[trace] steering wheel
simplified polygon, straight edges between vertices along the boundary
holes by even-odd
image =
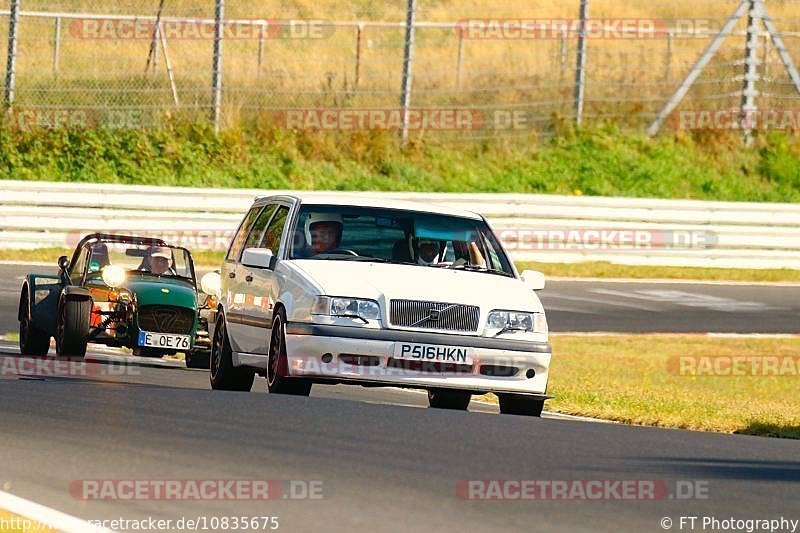
[[[344,255],[348,255],[357,257],[360,255],[354,251],[349,249],[339,248],[333,248],[322,253],[325,255],[337,255],[335,254]]]

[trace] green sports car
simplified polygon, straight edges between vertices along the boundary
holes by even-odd
[[[132,349],[135,356],[158,357],[181,352],[185,354],[187,367],[208,369],[210,350],[207,322],[200,312],[214,305],[214,298],[198,289],[191,252],[183,248],[171,246],[159,239],[99,234],[85,236],[79,243],[71,259],[65,256],[58,260],[58,275],[29,274],[23,283],[19,305],[20,347],[22,355],[41,356],[48,354],[51,336],[55,338],[57,355],[82,358],[85,354],[88,342]],[[218,285],[218,275],[211,273],[203,280],[207,284],[211,279],[210,292]]]

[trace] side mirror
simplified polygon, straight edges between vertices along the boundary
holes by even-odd
[[[241,262],[243,266],[254,268],[267,269],[272,268],[274,257],[273,252],[269,249],[249,248],[244,250]]]
[[[200,284],[201,290],[204,294],[215,297],[219,300],[221,292],[221,277],[219,273],[215,272],[210,272],[201,277]]]
[[[60,270],[65,271],[69,268],[70,264],[69,258],[66,256],[60,256],[58,260],[58,266]]]
[[[546,285],[546,282],[544,274],[540,272],[532,270],[526,270],[521,273],[521,278],[525,285],[529,287],[532,291],[539,291],[544,289]]]

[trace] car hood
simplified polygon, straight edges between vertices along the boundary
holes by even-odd
[[[486,309],[505,309],[535,312],[542,312],[542,306],[537,296],[521,280],[487,273],[432,268],[423,266],[323,260],[295,260],[294,264],[317,284],[324,295],[367,298],[378,301],[392,299],[409,299],[473,305]]]
[[[180,280],[147,276],[133,276],[127,279],[123,287],[135,294],[139,306],[154,305],[162,305],[195,308],[197,304],[196,291],[190,283]]]

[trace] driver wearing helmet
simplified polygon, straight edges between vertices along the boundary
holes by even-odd
[[[108,247],[104,242],[96,242],[91,247],[91,254],[89,260],[89,266],[88,273],[94,273],[102,271],[103,268],[111,264]]]
[[[441,247],[439,241],[424,239],[420,239],[417,243],[417,261],[419,265],[429,266],[439,263],[439,258]]]
[[[306,242],[310,244],[311,252],[311,256],[322,254],[339,247],[342,238],[343,224],[341,216],[337,214],[329,213],[311,213],[305,223],[305,234]]]

